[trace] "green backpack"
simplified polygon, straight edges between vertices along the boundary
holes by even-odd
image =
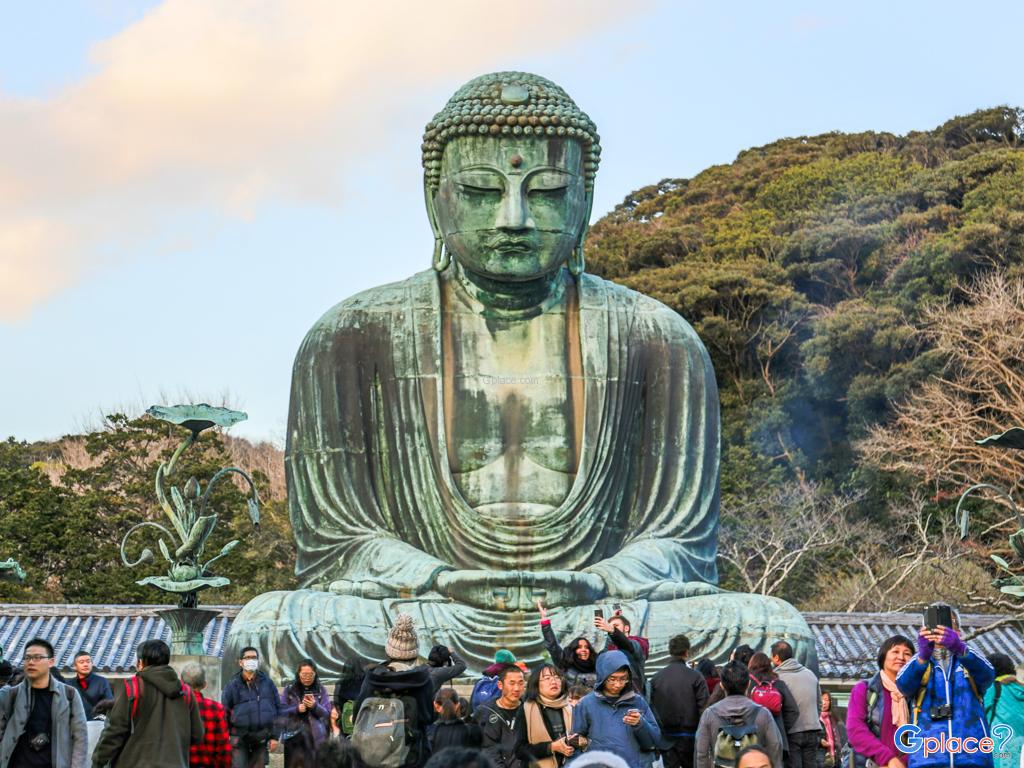
[[[722,719],[714,745],[714,767],[719,768],[736,768],[738,754],[746,747],[760,744],[756,722],[757,710],[753,710],[748,716],[748,720],[739,726]]]

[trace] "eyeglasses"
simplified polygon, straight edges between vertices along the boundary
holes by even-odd
[[[606,678],[606,682],[619,683],[625,683],[629,681],[629,675],[611,675]]]
[[[23,662],[37,662],[49,659],[50,658],[48,655],[40,654],[28,654],[23,656]]]

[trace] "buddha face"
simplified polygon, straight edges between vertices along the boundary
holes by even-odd
[[[468,136],[455,138],[446,146],[442,160],[440,183],[434,199],[436,219],[447,249],[465,270],[492,280],[512,282],[534,280],[558,270],[573,251],[582,229],[586,210],[581,147],[576,141],[556,138]]]

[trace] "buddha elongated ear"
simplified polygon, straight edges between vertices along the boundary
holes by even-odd
[[[567,261],[567,267],[569,271],[573,276],[577,277],[583,273],[585,268],[584,242],[589,228],[589,224],[593,203],[593,194],[592,190],[588,190],[586,194],[586,202],[584,215],[580,230],[575,246]]]
[[[429,182],[425,177],[424,182],[424,195],[428,218],[434,235],[434,245],[432,263],[434,269],[439,273],[443,272],[450,265],[451,257],[445,247],[442,233],[438,223],[434,198],[437,190],[431,187]]]

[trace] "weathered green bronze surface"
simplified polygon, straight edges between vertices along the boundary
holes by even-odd
[[[0,562],[0,580],[5,581],[19,583],[23,583],[26,578],[26,573],[17,561],[12,558]]]
[[[155,612],[167,625],[171,631],[172,639],[171,646],[175,656],[190,655],[201,656],[205,655],[204,633],[208,624],[219,615],[220,611],[195,608],[188,608],[181,607],[155,610]]]
[[[304,590],[265,594],[247,604],[234,623],[226,658],[243,645],[258,645],[278,676],[288,677],[297,660],[310,655],[329,678],[345,655],[379,659],[391,618],[400,610],[416,616],[424,653],[434,641],[453,646],[479,670],[504,646],[530,661],[543,654],[535,603],[543,599],[557,631],[574,636],[593,626],[593,608],[618,603],[652,641],[656,664],[672,634],[688,632],[697,656],[722,656],[741,641],[758,646],[788,637],[802,659],[814,663],[813,639],[800,614],[783,601],[718,591],[716,563],[719,441],[718,395],[709,356],[693,329],[674,312],[647,296],[584,273],[584,243],[600,149],[595,126],[557,86],[532,74],[503,73],[481,77],[464,86],[427,128],[424,143],[424,192],[435,239],[433,270],[350,297],[316,322],[298,352],[293,373],[286,456],[290,511],[298,546],[297,572]]]
[[[230,582],[227,578],[213,575],[209,570],[212,564],[229,553],[239,542],[234,540],[226,544],[217,555],[204,562],[202,560],[206,543],[216,526],[219,516],[208,513],[207,506],[212,491],[220,481],[232,474],[242,477],[249,485],[252,496],[246,501],[253,524],[259,526],[259,499],[253,480],[243,470],[233,467],[218,470],[204,490],[194,476],[185,483],[183,490],[173,485],[168,494],[165,484],[174,473],[179,458],[196,440],[202,431],[214,426],[230,426],[247,418],[244,413],[202,404],[171,406],[154,406],[146,411],[156,418],[186,427],[190,433],[176,450],[169,461],[161,463],[155,478],[155,492],[161,507],[172,524],[175,534],[158,523],[146,521],[133,526],[125,535],[121,544],[121,560],[130,568],[155,559],[152,550],[144,548],[134,562],[127,557],[126,545],[133,532],[152,527],[159,532],[158,543],[161,553],[170,566],[167,575],[146,577],[136,583],[143,585],[152,585],[164,591],[178,595],[181,609],[195,609],[198,604],[198,591],[205,589],[227,586]],[[176,651],[189,654],[194,651]]]

